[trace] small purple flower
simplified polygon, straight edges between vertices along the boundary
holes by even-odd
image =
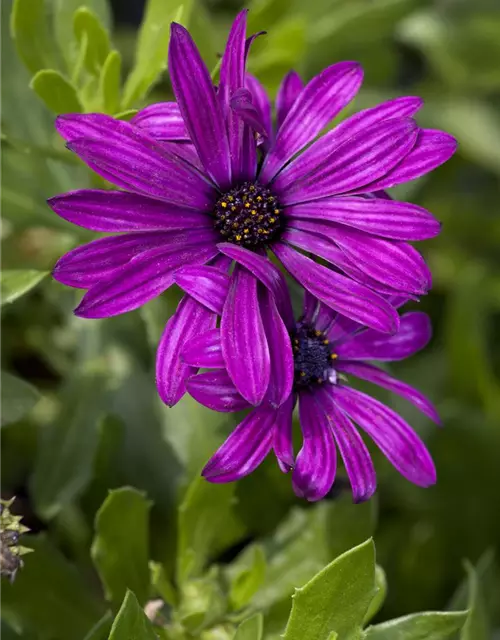
[[[271,128],[271,104],[259,81],[245,73],[246,58],[253,36],[246,41],[246,11],[242,11],[233,23],[222,62],[218,89],[214,88],[208,71],[188,31],[173,23],[168,66],[177,103],[163,103],[145,108],[129,123],[101,114],[70,114],[59,117],[55,125],[70,149],[100,175],[121,190],[80,190],[55,197],[48,201],[56,213],[70,222],[95,231],[119,234],[97,239],[64,255],[55,266],[54,277],[62,283],[88,290],[74,313],[85,318],[104,318],[136,309],[178,282],[195,300],[185,301],[164,332],[159,348],[157,374],[160,395],[167,404],[175,404],[184,393],[187,371],[176,355],[193,332],[193,322],[205,329],[216,322],[213,310],[220,302],[216,279],[197,279],[194,267],[208,264],[222,280],[233,260],[241,267],[232,271],[230,293],[221,318],[222,344],[230,377],[244,397],[255,406],[265,398],[270,381],[270,346],[259,311],[257,279],[269,286],[276,282],[272,262],[265,256],[270,249],[293,277],[326,305],[375,330],[391,333],[398,329],[399,316],[387,298],[389,294],[424,295],[430,286],[430,272],[418,252],[407,242],[436,236],[440,227],[432,215],[417,205],[390,200],[383,190],[423,175],[447,160],[455,152],[455,139],[443,132],[419,129],[412,117],[422,104],[420,98],[398,98],[352,116],[314,142],[324,127],[354,98],[363,80],[360,65],[347,61],[330,66],[304,86],[293,72],[284,79],[276,101],[277,132]],[[320,265],[301,251],[323,258],[331,267]],[[237,299],[236,288],[246,291],[245,306]],[[188,266],[190,275],[181,285],[182,271]]]
[[[323,498],[335,482],[338,448],[351,484],[354,502],[368,500],[376,489],[376,475],[369,452],[353,423],[357,424],[375,443],[391,463],[405,478],[422,487],[428,487],[436,482],[435,467],[426,447],[409,425],[394,411],[377,400],[349,385],[350,376],[368,381],[402,396],[435,422],[439,423],[437,412],[427,398],[414,388],[394,378],[383,370],[366,361],[396,361],[409,357],[424,347],[430,339],[431,329],[428,316],[420,311],[402,314],[398,333],[390,336],[365,328],[338,314],[306,292],[303,315],[290,331],[294,357],[294,379],[292,392],[279,408],[264,403],[251,411],[237,427],[204,468],[203,475],[209,481],[219,483],[234,481],[252,472],[272,449],[283,472],[292,471],[292,484],[297,495],[313,501]],[[187,383],[188,392],[201,403],[215,410],[229,412],[250,407],[232,383],[225,366],[219,329],[214,329],[193,339],[183,350],[182,357],[190,366],[211,369],[189,379]],[[302,446],[295,461],[292,440],[292,413],[297,400],[303,440]],[[391,300],[396,307],[405,302],[404,298]],[[280,365],[275,363],[276,376]]]

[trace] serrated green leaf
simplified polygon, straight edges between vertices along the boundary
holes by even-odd
[[[469,613],[466,621],[461,631],[460,640],[489,640],[491,636],[490,626],[486,609],[477,574],[473,566],[468,561],[465,565],[468,577],[468,607]]]
[[[106,113],[112,114],[118,111],[120,99],[121,77],[121,54],[117,51],[113,50],[108,55],[102,67],[100,75],[100,91],[103,108]]]
[[[104,615],[94,626],[85,637],[84,640],[107,640],[110,630],[113,619],[112,613],[108,610]]]
[[[44,69],[37,72],[31,81],[30,86],[43,101],[48,108],[58,114],[83,111],[83,108],[78,97],[75,87],[59,72],[52,69]]]
[[[424,612],[406,616],[393,620],[369,627],[365,632],[362,640],[445,640],[451,637],[462,628],[467,618],[467,612]]]
[[[339,640],[343,640],[360,631],[363,620],[369,605],[375,593],[375,549],[372,539],[344,553],[326,567],[304,586],[295,592],[289,620],[283,638],[287,640],[327,640],[332,632],[338,633]]]
[[[387,581],[385,572],[381,566],[376,565],[375,570],[375,574],[376,592],[370,604],[363,622],[364,626],[376,615],[383,605],[387,594]]]
[[[109,640],[157,640],[153,625],[147,617],[140,605],[134,593],[130,591],[127,591],[121,607],[115,619],[109,636]]]
[[[217,568],[213,568],[207,575],[201,578],[187,581],[181,586],[180,605],[176,614],[183,627],[184,627],[192,634],[196,634],[204,628],[221,619],[226,610],[226,599],[221,589],[219,582],[219,577]]]
[[[45,278],[48,273],[47,271],[27,270],[1,270],[0,275],[1,305],[11,303],[28,292]]]
[[[261,546],[257,545],[253,545],[251,549],[251,556],[248,565],[241,571],[232,576],[229,593],[229,597],[232,607],[236,610],[242,608],[249,603],[252,598],[264,582],[266,569],[266,560],[264,552]]]
[[[15,43],[18,54],[28,69],[33,74],[46,67],[52,67],[55,63],[50,40],[47,31],[44,0],[15,0],[13,4],[10,27],[12,37]]]
[[[38,390],[30,384],[21,379],[6,372],[2,371],[1,376],[1,404],[2,408],[1,417],[1,425],[3,426],[18,421],[32,409],[38,401],[40,397]]]
[[[177,606],[178,597],[174,587],[168,578],[164,568],[159,562],[150,561],[149,565],[151,578],[150,579],[152,587],[158,596],[161,597],[164,602],[169,604],[173,607]]]
[[[233,640],[261,640],[263,632],[263,616],[259,613],[243,621],[238,627]]]
[[[150,504],[142,493],[132,488],[123,488],[111,491],[96,515],[95,527],[96,532],[91,551],[91,555],[104,587],[107,599],[117,606],[123,599],[128,589],[132,590],[141,604],[146,602],[149,590],[148,543],[149,526],[148,521]]]
[[[82,6],[75,12],[73,22],[73,27],[76,39],[80,47],[84,36],[87,40],[87,45],[85,48],[85,53],[84,64],[87,70],[94,75],[98,75],[110,52],[110,42],[108,33],[101,23],[96,15],[86,7]]]

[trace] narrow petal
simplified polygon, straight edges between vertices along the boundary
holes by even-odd
[[[382,332],[393,333],[398,330],[399,322],[398,314],[383,298],[364,286],[355,282],[344,276],[316,263],[283,243],[273,245],[274,252],[294,278],[320,300],[333,309],[354,320]]]
[[[272,141],[273,134],[272,125],[271,103],[269,98],[265,89],[258,79],[247,73],[245,77],[245,87],[251,92],[253,100],[252,101],[259,114],[259,119],[264,128],[266,138]]]
[[[362,332],[338,346],[336,352],[343,358],[351,360],[364,360],[395,361],[404,359],[413,355],[427,345],[432,335],[431,323],[427,314],[420,312],[409,312],[401,316],[398,333],[388,336],[372,330]]]
[[[309,501],[317,501],[324,497],[330,490],[335,479],[336,471],[336,447],[328,419],[321,405],[312,396],[306,393],[301,393],[299,400],[299,414],[303,440],[302,447],[298,454],[292,476],[292,482],[295,493],[300,497],[304,497]]]
[[[286,281],[280,270],[265,256],[260,255],[244,248],[230,243],[221,243],[216,246],[223,254],[231,258],[240,264],[253,274],[260,282],[271,291],[276,301],[280,314],[289,330],[291,330],[295,323],[293,311]]]
[[[77,139],[88,138],[98,140],[104,138],[109,140],[114,138],[117,143],[123,141],[123,135],[127,135],[131,125],[125,122],[104,114],[98,113],[80,114],[82,113],[70,113],[57,116],[55,123],[55,127],[61,137],[68,142],[72,142]]]
[[[278,89],[275,103],[276,107],[277,123],[277,129],[279,130],[303,89],[304,85],[302,80],[299,74],[292,69],[283,79]]]
[[[259,407],[251,412],[235,429],[206,465],[202,472],[203,476],[211,482],[219,483],[235,481],[249,474],[259,466],[272,448],[273,428],[277,412],[266,407]]]
[[[284,404],[277,410],[273,436],[273,448],[280,468],[283,473],[288,473],[293,467],[295,462],[293,446],[292,429],[292,417],[296,399],[292,393]]]
[[[217,267],[205,265],[195,265],[181,268],[174,274],[174,281],[180,288],[206,307],[221,316],[228,291],[230,278],[224,271]]]
[[[190,139],[177,103],[173,102],[160,102],[148,106],[138,112],[129,122],[141,128],[152,137],[161,140],[189,141]]]
[[[302,317],[305,322],[312,324],[314,318],[316,314],[317,309],[320,303],[307,289],[304,289],[304,295],[303,312]]]
[[[199,374],[192,377],[187,380],[186,385],[188,391],[191,396],[201,404],[213,410],[221,412],[235,412],[248,408],[249,404],[239,393],[225,370],[215,370],[208,372]]]
[[[336,405],[331,389],[323,388],[317,394],[327,413],[336,443],[343,459],[345,468],[351,484],[354,504],[368,500],[374,493],[377,485],[375,468],[369,452],[362,438],[350,420]]]
[[[264,287],[260,287],[259,293],[260,309],[265,333],[269,349],[271,366],[270,380],[266,399],[273,407],[280,407],[291,395],[294,375],[294,361],[290,337],[289,333],[279,313],[272,293]]]
[[[169,320],[166,325],[158,346],[156,361],[156,382],[159,394],[164,403],[171,407],[179,401],[186,391],[186,380],[197,372],[197,367],[189,366],[181,357],[181,353],[185,345],[201,332],[207,331],[215,326],[217,316],[189,296],[184,296],[175,313]]]
[[[112,273],[107,279],[100,281],[90,288],[75,311],[77,316],[89,318],[100,318],[114,316],[137,308],[159,295],[173,284],[175,270],[187,264],[203,264],[216,255],[216,247],[203,244],[193,245],[172,251],[172,247],[151,249],[140,254],[125,265]]]
[[[323,199],[319,203],[305,203],[285,208],[286,217],[310,220],[326,221],[349,226],[370,234],[392,239],[411,241],[423,240],[434,237],[439,234],[441,225],[430,213],[423,208],[413,204],[377,198],[370,199],[358,197],[336,197]]]
[[[316,200],[361,189],[386,174],[408,154],[413,147],[418,135],[418,128],[415,122],[409,119],[397,119],[384,121],[349,139],[339,146],[331,157],[285,189],[278,179],[274,187],[282,205],[289,205]]]
[[[192,367],[216,369],[225,369],[225,362],[222,354],[222,350],[220,334],[220,329],[213,329],[204,333],[200,333],[199,329],[195,327],[196,333],[183,348],[181,356],[184,362]]]
[[[266,123],[261,118],[261,114],[254,104],[251,92],[245,88],[241,88],[234,93],[230,101],[230,109],[254,131],[262,136],[266,137],[267,135]]]
[[[354,62],[341,62],[327,68],[307,84],[296,99],[288,114],[277,133],[275,143],[266,157],[262,168],[261,180],[264,184],[270,182],[279,170],[299,151],[315,138],[320,132],[356,95],[362,82],[363,74],[360,65]]]
[[[224,307],[221,320],[221,333],[222,349],[228,373],[241,395],[249,402],[254,405],[258,405],[263,399],[269,385],[271,369],[270,355],[261,315],[257,292],[257,278],[238,264],[232,274],[229,292]]]
[[[183,229],[209,227],[212,223],[211,218],[192,209],[187,209],[136,194],[119,191],[83,189],[60,195],[49,199],[48,204],[59,216],[78,226],[95,231],[104,232],[122,232],[161,229],[178,230]]]
[[[430,401],[421,392],[409,385],[398,380],[379,368],[362,362],[355,362],[340,360],[336,364],[336,369],[373,383],[399,395],[410,402],[415,406],[434,422],[440,425],[440,419],[436,409]]]
[[[229,189],[231,184],[231,168],[228,142],[225,125],[219,101],[213,87],[210,75],[188,31],[179,24],[172,23],[169,51],[169,69],[173,90],[189,136],[196,148],[201,161],[208,174],[223,191]]]
[[[436,470],[431,457],[423,442],[405,421],[396,413],[378,401],[363,393],[345,386],[336,386],[334,397],[338,406],[354,420],[372,439],[395,468],[406,478],[411,482],[423,487],[428,487],[436,482]]]

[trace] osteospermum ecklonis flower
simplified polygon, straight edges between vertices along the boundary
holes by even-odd
[[[437,412],[427,398],[416,389],[394,378],[370,361],[389,362],[407,358],[425,346],[430,339],[431,331],[428,316],[421,312],[409,312],[402,315],[398,332],[392,335],[383,334],[363,327],[341,316],[306,292],[303,316],[289,328],[295,364],[291,370],[275,362],[274,376],[291,376],[291,392],[279,408],[264,403],[251,411],[237,427],[206,465],[203,474],[207,480],[217,483],[235,481],[249,474],[273,451],[283,472],[292,472],[292,482],[296,494],[314,502],[327,494],[335,482],[338,450],[342,459],[352,487],[354,502],[368,500],[376,488],[376,474],[369,452],[355,425],[368,435],[397,470],[412,483],[425,487],[435,484],[436,474],[434,464],[424,444],[404,419],[391,409],[369,395],[353,388],[350,383],[354,377],[373,383],[405,398],[432,420],[439,423]],[[250,407],[234,386],[225,366],[219,328],[198,336],[185,347],[182,356],[189,365],[210,369],[189,379],[187,385],[189,393],[201,403],[215,410],[227,412],[238,411]],[[303,444],[295,459],[292,438],[292,413],[297,402]],[[393,298],[396,307],[405,302],[404,298]]]
[[[321,131],[354,98],[362,82],[362,70],[356,62],[342,62],[330,66],[304,86],[294,72],[283,80],[276,102],[276,129],[272,127],[271,104],[261,84],[245,72],[246,57],[253,37],[246,39],[246,11],[239,14],[231,29],[221,65],[219,86],[214,88],[209,73],[188,31],[173,23],[168,65],[176,102],[153,105],[138,113],[130,123],[101,114],[71,114],[58,117],[56,127],[74,153],[119,190],[81,190],[54,197],[48,202],[55,212],[73,223],[98,232],[117,233],[75,249],[59,259],[53,276],[66,285],[88,289],[75,313],[86,318],[106,318],[138,308],[177,282],[189,294],[165,329],[158,349],[157,378],[159,393],[167,405],[175,404],[185,391],[185,379],[192,373],[178,358],[183,344],[199,331],[215,326],[220,299],[216,278],[223,280],[232,263],[229,294],[222,307],[221,338],[230,378],[247,401],[257,406],[267,395],[271,373],[271,349],[261,313],[261,291],[276,283],[271,261],[266,257],[256,273],[254,257],[273,253],[300,284],[330,308],[379,332],[394,333],[400,318],[387,296],[400,293],[415,298],[427,292],[431,275],[420,254],[407,242],[436,236],[440,224],[421,206],[389,199],[384,190],[427,173],[453,155],[456,143],[447,133],[420,129],[412,118],[423,104],[418,97],[399,98],[356,114],[316,140]],[[212,269],[212,278],[197,277],[197,265]],[[239,291],[245,291],[245,306],[238,302]],[[323,259],[329,266],[315,262],[314,255]]]

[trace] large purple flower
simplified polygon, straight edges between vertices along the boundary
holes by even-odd
[[[415,298],[426,292],[430,285],[430,274],[422,258],[407,241],[429,238],[439,233],[439,223],[422,207],[388,199],[382,190],[423,175],[451,157],[456,143],[447,133],[419,129],[412,117],[422,104],[420,98],[400,98],[356,114],[314,142],[322,130],[356,95],[362,80],[362,69],[354,62],[335,63],[304,86],[295,73],[284,79],[276,103],[278,133],[272,131],[270,102],[258,81],[245,73],[246,58],[252,38],[246,40],[246,11],[234,21],[223,58],[218,89],[214,88],[209,73],[187,30],[173,23],[168,66],[177,103],[163,103],[145,108],[129,123],[101,114],[71,114],[59,117],[55,125],[71,150],[119,190],[81,190],[52,198],[48,203],[63,218],[91,230],[120,234],[98,239],[65,255],[55,266],[54,277],[67,285],[88,289],[75,313],[86,318],[103,318],[135,309],[165,291],[189,267],[206,264],[226,271],[232,260],[247,268],[232,271],[230,293],[222,315],[222,345],[228,361],[228,373],[242,395],[255,405],[265,398],[270,378],[270,346],[263,330],[255,276],[265,283],[276,282],[270,259],[259,262],[260,273],[255,273],[255,258],[271,249],[292,276],[321,301],[351,319],[379,331],[391,333],[398,329],[398,314],[386,297],[399,292]],[[193,322],[216,322],[210,308],[220,303],[215,280],[205,292],[205,280],[192,276],[184,285],[186,292],[209,302],[200,308],[193,300],[185,301],[163,337],[159,349],[159,392],[167,404],[174,404],[184,392],[185,371],[176,354],[193,332]],[[246,288],[246,305],[242,306],[235,298],[237,288]],[[330,266],[321,265],[299,251],[323,258]]]
[[[372,397],[349,386],[350,376],[368,381],[402,396],[438,424],[439,418],[432,404],[420,392],[366,361],[396,361],[409,357],[427,344],[432,333],[428,316],[420,311],[402,314],[398,333],[391,336],[367,329],[341,316],[306,292],[303,315],[290,331],[294,354],[294,379],[293,390],[280,408],[264,403],[250,412],[206,465],[203,474],[207,480],[217,483],[234,481],[252,472],[273,449],[283,472],[292,471],[292,481],[296,494],[311,501],[322,499],[335,482],[338,448],[351,483],[355,503],[366,500],[376,491],[376,475],[371,457],[353,422],[367,434],[402,475],[415,484],[425,487],[435,484],[436,474],[434,464],[424,444],[406,422],[391,409]],[[182,357],[190,366],[211,369],[188,379],[187,386],[189,393],[201,403],[215,410],[229,412],[249,408],[248,404],[237,391],[226,370],[219,329],[213,329],[192,340],[183,350]],[[295,461],[292,440],[292,412],[298,399],[303,444]],[[279,362],[273,362],[276,376],[280,375]],[[392,301],[397,307],[406,300],[399,298]]]

